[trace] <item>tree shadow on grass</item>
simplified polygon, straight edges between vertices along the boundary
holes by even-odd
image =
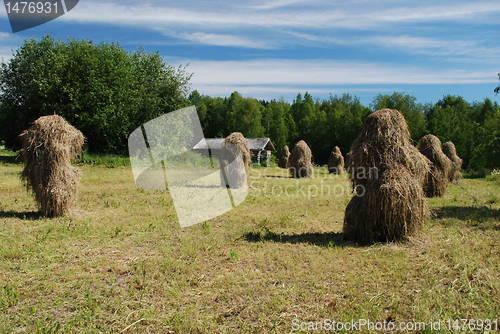
[[[0,163],[9,164],[22,164],[23,162],[22,158],[18,155],[16,156],[0,155]]]
[[[439,219],[448,218],[460,220],[465,222],[469,225],[478,227],[481,229],[493,229],[500,230],[500,210],[496,209],[492,209],[486,206],[478,207],[454,206],[448,206],[432,210],[435,214],[435,219]],[[493,223],[497,221],[497,224]]]
[[[0,211],[0,218],[16,218],[24,220],[38,220],[45,217],[38,211],[17,212],[13,211]]]
[[[269,178],[285,178],[289,179],[293,178],[292,176],[288,176],[276,175],[265,175],[262,177]]]
[[[279,234],[269,231],[264,232],[252,232],[246,233],[243,237],[246,241],[253,242],[268,241],[293,244],[302,243],[324,247],[360,247],[365,246],[355,242],[343,240],[343,233],[339,232],[319,233],[286,234]]]

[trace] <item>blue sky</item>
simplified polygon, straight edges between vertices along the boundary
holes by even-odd
[[[269,100],[283,97],[291,103],[299,93],[309,92],[313,96],[321,99],[345,93],[358,96],[363,104],[368,105],[378,93],[389,94],[397,90],[415,96],[420,103],[436,102],[446,94],[461,95],[469,102],[482,101],[487,97],[500,103],[500,96],[495,96],[493,89],[499,84],[497,75],[500,71],[500,1],[418,1],[414,2],[385,0],[332,1],[298,0],[203,1],[195,0],[171,1],[92,1],[80,0],[79,4],[64,16],[34,28],[13,34],[4,7],[0,8],[0,56],[7,60],[25,39],[49,34],[58,39],[90,39],[96,42],[116,42],[131,52],[141,45],[148,51],[159,51],[167,63],[176,66],[189,64],[187,71],[193,73],[191,88],[209,96],[228,96],[235,90],[246,96]]]

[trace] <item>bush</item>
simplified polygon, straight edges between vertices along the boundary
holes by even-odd
[[[191,76],[186,74],[184,68],[175,68],[164,63],[159,53],[145,53],[142,48],[133,53],[128,53],[117,44],[102,43],[98,45],[89,40],[80,40],[56,41],[47,34],[41,40],[27,39],[7,63],[0,63],[0,140],[4,141],[7,148],[20,149],[19,134],[41,116],[56,114],[62,116],[87,137],[86,151],[97,153],[127,154],[127,138],[132,131],[146,122],[162,114],[187,106],[188,82]]]

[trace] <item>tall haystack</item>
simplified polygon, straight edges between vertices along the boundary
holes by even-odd
[[[462,176],[461,172],[461,168],[463,161],[457,154],[456,152],[456,148],[452,141],[451,143],[451,141],[444,143],[442,146],[442,150],[445,155],[451,160],[452,164],[452,166],[451,171],[449,175],[448,180],[455,183],[459,181],[460,180]]]
[[[452,166],[452,162],[443,152],[441,146],[441,141],[436,136],[429,134],[420,139],[418,146],[421,153],[427,157],[431,162],[431,169],[426,178],[424,185],[424,191],[427,197],[433,197],[444,196],[446,192],[448,183],[449,174],[451,174]]]
[[[424,201],[423,182],[429,169],[429,161],[411,144],[410,135],[404,116],[396,110],[388,109],[379,110],[367,117],[359,134],[352,146],[349,157],[351,177],[356,193],[347,206],[345,213],[343,230],[345,239],[366,242],[403,240],[421,229],[423,223],[429,216],[429,211]]]
[[[329,173],[334,174],[343,174],[344,168],[344,158],[339,147],[335,146],[330,155],[328,165],[328,169]]]
[[[26,183],[28,190],[32,190],[39,205],[41,213],[46,216],[65,216],[76,206],[79,182],[81,175],[81,169],[71,166],[71,159],[75,158],[81,151],[85,139],[82,133],[69,124],[63,117],[55,115],[41,117],[35,121],[31,127],[20,135],[22,143],[25,167],[21,174],[21,179]]]
[[[304,140],[300,140],[295,146],[290,155],[289,160],[288,167],[291,172],[293,177],[298,178],[302,178],[311,177],[313,172],[312,163],[312,153],[309,147]]]
[[[290,154],[290,153],[289,149],[287,145],[285,145],[280,153],[278,157],[279,161],[278,162],[278,167],[283,168],[287,168],[288,166],[288,162]]]
[[[240,132],[233,132],[223,141],[221,149],[221,159],[220,163],[221,173],[221,180],[223,186],[229,185],[228,186],[235,189],[246,187],[250,169],[251,159],[248,141],[246,139]],[[241,159],[237,159],[241,153]]]

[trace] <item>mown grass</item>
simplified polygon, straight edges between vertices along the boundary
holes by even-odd
[[[369,319],[373,321],[432,321],[454,319],[498,319],[500,307],[500,189],[497,181],[489,179],[466,179],[450,187],[446,197],[427,200],[436,215],[425,224],[423,233],[406,243],[382,243],[366,246],[342,241],[341,231],[344,209],[350,198],[349,183],[344,177],[332,177],[320,171],[314,179],[293,180],[279,169],[252,169],[251,190],[245,202],[231,211],[210,221],[183,229],[179,227],[172,200],[167,192],[141,190],[135,186],[130,167],[113,164],[114,169],[98,164],[81,164],[83,175],[77,211],[69,217],[48,219],[39,215],[32,196],[26,192],[18,178],[22,166],[3,152],[0,162],[0,333],[290,333],[294,318],[304,322],[332,319],[338,321]]]

